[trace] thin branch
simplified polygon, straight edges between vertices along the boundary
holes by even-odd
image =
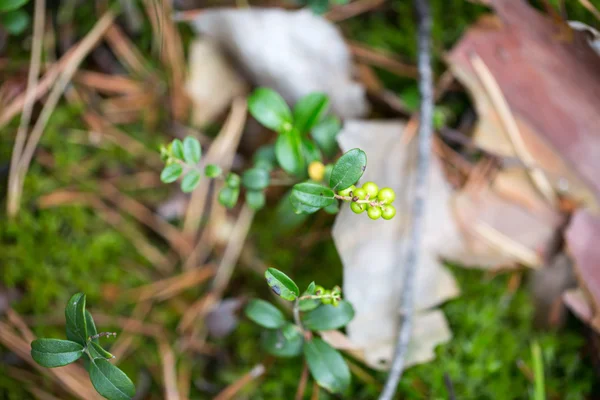
[[[433,110],[433,84],[430,49],[430,36],[432,24],[428,0],[414,0],[418,21],[418,66],[420,79],[419,88],[421,99],[418,150],[418,162],[415,181],[415,196],[412,214],[412,230],[405,265],[403,290],[400,319],[400,330],[397,341],[396,348],[389,375],[379,400],[391,400],[394,396],[405,365],[405,359],[412,330],[416,269],[423,225],[431,151]]]

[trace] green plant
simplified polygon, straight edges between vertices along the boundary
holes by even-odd
[[[329,102],[327,96],[321,93],[311,93],[299,100],[292,111],[280,95],[271,89],[257,88],[248,99],[248,107],[254,118],[264,126],[278,133],[275,144],[261,147],[254,156],[254,166],[243,173],[241,177],[233,173],[223,176],[222,168],[213,164],[206,165],[204,175],[210,178],[223,179],[225,184],[218,197],[220,203],[230,208],[237,203],[240,192],[240,185],[246,189],[246,202],[253,210],[265,207],[265,190],[271,182],[271,173],[278,165],[293,179],[311,179],[294,185],[288,197],[295,212],[299,214],[310,214],[322,209],[330,213],[337,213],[339,209],[338,200],[349,202],[354,213],[366,212],[371,219],[392,219],[396,212],[392,204],[396,194],[389,188],[379,189],[376,183],[366,182],[361,189],[354,186],[363,174],[367,166],[367,156],[361,149],[353,149],[345,153],[333,164],[324,165],[322,152],[331,158],[337,151],[336,136],[341,127],[340,121],[333,116],[325,117]],[[202,174],[200,170],[201,148],[199,142],[190,136],[183,141],[176,139],[160,150],[166,165],[161,174],[161,181],[168,183],[174,182],[182,176],[181,187],[184,192],[192,192],[198,185]]]
[[[312,376],[320,386],[333,393],[343,393],[349,388],[351,381],[350,369],[340,353],[323,340],[316,337],[315,332],[332,330],[341,328],[348,324],[354,316],[354,309],[349,302],[342,300],[341,289],[337,286],[328,291],[312,282],[301,295],[297,284],[281,271],[270,267],[265,273],[266,280],[273,293],[285,300],[293,302],[293,322],[287,321],[282,312],[269,302],[257,299],[250,300],[245,309],[246,316],[259,325],[265,328],[262,339],[262,345],[267,352],[278,357],[295,357],[303,354]]]
[[[8,33],[15,35],[21,34],[29,25],[30,19],[28,13],[22,9],[30,0],[0,0],[0,24],[5,28]]]
[[[114,357],[99,344],[99,339],[103,337],[116,336],[116,333],[104,332],[98,333],[91,313],[85,309],[86,303],[86,296],[82,293],[77,293],[71,297],[65,309],[67,340],[44,338],[34,340],[31,344],[31,356],[41,366],[51,368],[64,366],[72,363],[84,356],[84,363],[93,385],[97,392],[107,399],[112,400],[129,400],[135,395],[135,386],[126,374],[108,361]]]

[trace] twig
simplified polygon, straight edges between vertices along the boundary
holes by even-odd
[[[216,396],[214,400],[228,400],[233,399],[238,392],[245,386],[265,373],[265,367],[262,363],[255,366],[255,367],[235,382],[226,388]]]
[[[414,0],[418,21],[418,66],[420,78],[419,85],[419,90],[421,98],[418,149],[418,161],[415,182],[415,196],[412,213],[412,229],[405,264],[400,321],[400,327],[394,356],[388,378],[383,391],[380,396],[379,400],[391,400],[394,396],[405,365],[405,358],[412,330],[416,268],[421,240],[427,191],[427,183],[429,172],[433,124],[433,81],[431,65],[430,44],[430,36],[432,24],[428,0]]]
[[[10,217],[16,215],[19,205],[19,195],[18,166],[26,141],[28,128],[31,118],[33,107],[35,100],[35,93],[40,70],[42,50],[45,16],[45,0],[36,0],[35,4],[34,19],[34,28],[32,46],[31,59],[29,68],[27,86],[24,106],[11,157],[8,184],[8,191],[7,212]]]
[[[295,400],[303,400],[306,389],[308,378],[308,367],[306,363],[304,363],[304,365],[302,373],[300,379],[295,397]]]

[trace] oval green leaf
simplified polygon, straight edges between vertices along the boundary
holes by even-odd
[[[330,179],[330,186],[333,190],[337,191],[345,189],[356,183],[364,173],[367,163],[367,158],[365,152],[357,148],[350,150],[340,157],[333,168]]]
[[[296,214],[310,214],[314,213],[320,209],[320,207],[315,207],[306,205],[300,202],[297,198],[292,195],[290,198],[290,203]]]
[[[299,295],[299,291],[298,287],[295,282],[282,272],[274,268],[268,268],[265,273],[265,277],[269,286],[275,294],[281,297],[286,300],[291,301],[295,300]]]
[[[255,152],[253,159],[255,166],[259,168],[263,168],[270,172],[275,168],[277,162],[275,152],[275,146],[271,144],[262,146]]]
[[[30,22],[30,18],[27,12],[21,9],[11,11],[1,15],[0,24],[5,28],[7,32],[13,35],[18,35],[24,32],[28,27]]]
[[[313,182],[307,181],[293,186],[292,193],[293,204],[298,208],[298,205],[301,205],[319,209],[330,205],[335,202],[334,193],[331,189]]]
[[[206,177],[212,178],[216,178],[222,174],[222,168],[217,165],[213,164],[210,164],[206,165],[205,170],[204,172]]]
[[[85,310],[86,328],[87,328],[88,338],[94,336],[98,334],[97,329],[95,325],[95,323],[91,314],[89,311]],[[92,342],[99,343],[99,338],[96,338],[91,340],[94,341]]]
[[[242,178],[242,183],[247,189],[252,190],[263,190],[269,185],[270,179],[269,173],[266,169],[260,168],[255,167],[247,170],[243,173]]]
[[[292,131],[279,135],[275,144],[275,152],[278,164],[287,172],[293,175],[302,176],[305,172],[305,162],[301,137],[294,129]]]
[[[265,207],[266,201],[265,195],[263,191],[258,191],[250,190],[246,192],[246,202],[251,209],[255,210],[259,210]]]
[[[67,340],[51,339],[42,338],[35,340],[31,343],[31,357],[40,365],[49,368],[64,366],[74,362],[82,356],[85,348],[79,343]]]
[[[90,362],[89,369],[90,378],[93,385],[97,392],[109,400],[130,400],[135,394],[135,386],[125,373],[105,359],[99,358]]]
[[[239,188],[241,180],[239,176],[235,173],[231,172],[226,176],[225,183],[229,188],[235,189]]]
[[[185,193],[189,193],[193,191],[198,185],[200,183],[201,177],[200,173],[199,172],[195,170],[190,170],[185,176],[182,180],[181,185],[181,190]]]
[[[299,309],[304,312],[312,310],[316,308],[321,305],[321,301],[317,299],[305,299],[299,301]],[[304,292],[301,297],[310,295],[314,295],[316,290],[316,285],[314,281],[313,281]]]
[[[314,161],[322,161],[322,156],[320,151],[317,147],[312,141],[307,138],[302,138],[302,144],[303,152],[307,163],[310,163]]]
[[[275,356],[287,358],[297,356],[301,354],[304,340],[302,335],[294,325],[287,323],[283,329],[275,330],[267,330],[263,333],[261,342],[266,351]]]
[[[228,208],[233,208],[236,204],[238,200],[239,194],[239,188],[224,187],[219,191],[218,199],[219,203]]]
[[[280,133],[286,132],[291,129],[293,121],[291,111],[283,98],[276,92],[268,88],[261,87],[255,90],[248,99],[248,108],[253,117],[264,126]]]
[[[256,299],[249,300],[249,302],[244,311],[246,316],[260,326],[270,329],[277,329],[281,327],[286,323],[285,318],[281,311],[267,301]]]
[[[314,92],[307,95],[300,99],[295,105],[293,115],[295,128],[301,133],[305,133],[311,130],[321,119],[323,115],[327,110],[329,103],[328,97],[323,93]]]
[[[201,156],[201,147],[199,141],[195,138],[189,136],[184,139],[183,144],[183,153],[184,159],[186,163],[195,165],[200,162]]]
[[[308,329],[315,331],[322,331],[338,329],[347,325],[354,318],[354,310],[351,304],[346,301],[341,301],[337,307],[329,304],[327,305],[323,305],[309,312],[305,313],[302,317],[302,324]]]
[[[6,12],[18,9],[19,8],[26,4],[29,0],[0,0],[0,12]]]
[[[161,181],[165,183],[171,183],[176,181],[182,173],[183,169],[181,165],[177,163],[173,163],[166,166],[162,171],[160,177]]]
[[[307,219],[307,213],[297,212],[291,201],[291,189],[281,199],[277,207],[275,215],[275,219],[277,222],[275,229],[281,230],[283,232],[289,231],[299,226]]]
[[[107,351],[98,343],[94,342],[90,342],[90,344],[88,348],[93,359],[99,358],[104,359],[111,359],[116,357],[110,353]]]
[[[171,152],[174,157],[182,161],[184,161],[185,160],[184,155],[184,147],[183,142],[179,139],[174,139],[171,145]]]
[[[65,309],[66,327],[66,333],[67,339],[78,343],[85,346],[87,341],[88,335],[86,316],[85,312],[86,296],[82,293],[77,293],[71,297]]]
[[[335,155],[338,149],[337,140],[337,135],[341,129],[341,124],[339,119],[334,116],[328,116],[316,126],[312,129],[311,133],[312,137],[321,150],[329,157],[331,157]]]
[[[315,338],[304,343],[304,354],[310,371],[313,378],[320,386],[333,393],[342,393],[346,391],[350,385],[351,381],[351,377],[349,369],[344,359],[339,352],[320,339]]]

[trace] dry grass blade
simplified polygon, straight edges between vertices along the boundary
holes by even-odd
[[[45,14],[45,0],[36,0],[34,12],[34,27],[32,43],[31,59],[29,68],[25,101],[11,157],[8,184],[8,193],[15,193],[8,196],[7,207],[7,212],[10,217],[15,216],[18,210],[20,199],[18,193],[19,189],[18,172],[18,167],[27,138],[27,132],[31,118],[33,107],[35,100],[35,93],[40,71],[44,28]]]
[[[142,320],[149,314],[152,309],[152,303],[147,301],[139,301],[136,305],[129,319],[125,323],[121,325],[121,330],[117,340],[112,347],[111,351],[119,363],[120,360],[132,346],[134,337],[134,332],[132,332],[135,328],[143,324]],[[158,329],[156,333],[161,332]]]
[[[329,20],[333,22],[340,22],[345,20],[359,15],[372,10],[384,4],[386,0],[359,0],[343,5],[334,7],[324,15]]]
[[[8,202],[13,204],[10,208],[15,214],[18,209],[23,186],[23,182],[28,170],[36,148],[48,121],[65,89],[82,61],[93,48],[113,22],[115,15],[112,11],[108,11],[97,23],[84,39],[78,44],[71,59],[65,66],[55,85],[52,89],[33,128],[25,145],[22,156],[18,163],[16,171],[16,178],[17,182],[8,194]]]
[[[192,364],[190,360],[186,358],[182,358],[179,363],[179,370],[177,380],[180,400],[189,400],[189,395],[192,378]]]
[[[471,54],[471,61],[473,68],[496,110],[507,135],[517,155],[527,168],[531,179],[541,193],[551,205],[557,205],[557,198],[553,188],[550,182],[542,170],[536,166],[536,161],[528,150],[522,137],[514,117],[506,100],[497,82],[488,68],[480,57],[476,54]]]
[[[306,363],[304,363],[304,365],[300,379],[296,393],[295,398],[295,400],[302,400],[304,397],[308,380],[308,367]]]
[[[505,235],[486,223],[478,222],[475,225],[475,232],[488,242],[488,243],[497,248],[502,252],[513,256],[520,260],[523,264],[531,266],[535,268],[542,265],[541,257],[536,253],[520,243]]]
[[[264,374],[266,370],[265,366],[261,363],[252,368],[249,372],[244,375],[239,379],[230,385],[217,395],[213,400],[227,400],[234,399],[237,393],[244,387],[251,382],[258,378]]]
[[[158,339],[159,351],[161,358],[162,369],[164,388],[164,399],[169,400],[179,400],[180,396],[178,390],[176,368],[176,361],[174,353],[171,347],[167,342],[165,338],[162,337]]]
[[[107,42],[114,52],[128,69],[140,76],[144,77],[150,74],[149,70],[145,67],[146,63],[143,56],[135,46],[117,25],[112,25],[106,33],[106,38]]]
[[[360,61],[368,65],[379,67],[401,77],[407,77],[414,78],[418,77],[418,70],[416,66],[407,64],[396,58],[383,52],[372,49],[356,42],[348,42],[348,45],[351,51],[352,55]]]
[[[139,82],[124,76],[109,75],[93,71],[80,71],[75,74],[74,81],[77,83],[102,93],[111,94],[129,94],[143,92],[143,87]]]
[[[213,142],[211,146],[203,160],[203,166],[209,163],[214,163],[218,165],[226,172],[229,170],[242,134],[246,119],[247,102],[245,98],[236,98],[233,103],[230,114],[217,138]],[[200,186],[192,194],[187,210],[184,223],[184,232],[190,237],[195,237],[206,205],[207,192],[211,181],[207,179],[201,181]],[[195,264],[195,261],[189,264]]]
[[[152,300],[163,301],[175,296],[185,290],[198,285],[202,283],[214,275],[215,271],[211,266],[206,266],[202,268],[198,268],[161,280],[152,283],[144,286],[127,291],[124,296],[137,301]]]
[[[590,12],[599,20],[600,20],[600,11],[592,4],[590,0],[579,0],[580,4]]]

